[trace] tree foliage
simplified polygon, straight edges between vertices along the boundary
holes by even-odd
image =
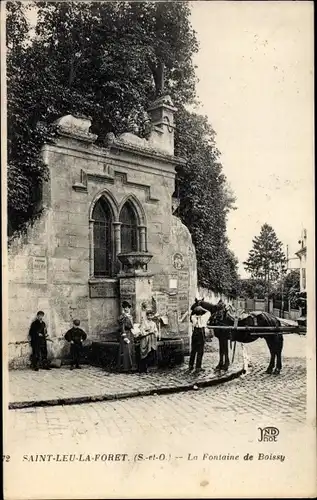
[[[298,308],[298,295],[300,291],[300,273],[299,269],[292,269],[289,273],[282,277],[282,279],[278,282],[274,288],[274,298],[278,300],[284,300],[290,304],[291,308]]]
[[[257,298],[261,299],[265,298],[266,290],[266,284],[264,280],[260,279],[238,279],[238,296],[242,298],[251,298],[249,299]]]
[[[196,78],[193,57],[198,49],[196,35],[190,24],[190,10],[187,2],[36,2],[37,20],[32,38],[27,19],[26,6],[21,2],[7,2],[8,90],[8,214],[11,233],[36,216],[38,187],[47,174],[39,153],[43,144],[53,136],[49,125],[64,114],[83,114],[92,117],[93,130],[98,136],[98,143],[102,145],[107,132],[121,133],[132,127],[142,136],[148,105],[162,90],[161,68],[164,63],[164,92],[170,94],[174,103],[179,109],[177,116],[176,152],[187,160],[186,166],[177,173],[178,191],[181,199],[180,216],[190,230],[197,250],[199,278],[200,284],[225,292],[232,290],[236,277],[236,259],[229,249],[226,234],[226,216],[233,203],[233,197],[228,189],[214,142],[214,133],[206,118],[186,111],[186,105],[194,103]]]
[[[93,117],[93,132],[98,133],[100,143],[108,131],[119,133],[127,130],[131,120],[142,129],[145,110],[158,92],[158,75],[160,61],[165,63],[165,88],[172,96],[176,104],[192,102],[195,95],[195,77],[191,55],[198,50],[197,41],[188,21],[189,13],[187,4],[144,2],[37,2],[33,8],[37,10],[38,17],[34,35],[31,40],[25,3],[16,1],[7,3],[8,147],[9,166],[8,171],[8,213],[12,230],[17,229],[34,215],[37,208],[34,189],[45,175],[45,168],[40,159],[39,153],[42,145],[50,136],[49,124],[66,113],[83,114]]]
[[[176,190],[180,200],[179,215],[183,221],[190,229],[197,252],[198,266],[198,280],[201,286],[214,289],[218,291],[236,295],[237,269],[237,260],[229,248],[226,233],[226,219],[228,212],[233,206],[235,200],[226,183],[221,164],[219,160],[220,154],[215,145],[215,134],[206,117],[180,109],[178,116],[178,126],[176,132],[176,153],[186,159],[186,165],[178,170]]]
[[[250,273],[252,278],[260,279],[264,281],[268,291],[268,284],[277,282],[284,274],[286,270],[286,258],[282,248],[282,242],[278,240],[277,236],[273,228],[269,224],[264,224],[261,228],[260,234],[253,239],[253,247],[250,251],[247,261],[243,263],[246,270]]]

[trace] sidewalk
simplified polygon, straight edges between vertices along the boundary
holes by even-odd
[[[203,387],[214,385],[236,378],[242,374],[242,363],[241,357],[237,355],[236,360],[226,373],[216,374],[214,368],[218,362],[218,350],[212,345],[204,355],[203,364],[205,371],[198,375],[188,373],[188,356],[183,365],[168,369],[160,370],[147,374],[132,374],[110,373],[100,368],[84,365],[81,370],[70,371],[69,367],[53,368],[49,371],[41,370],[37,372],[27,369],[10,371],[9,375],[10,409],[15,409],[39,406],[46,406],[65,405],[107,400],[121,399],[147,395],[159,394],[192,390],[194,386]]]

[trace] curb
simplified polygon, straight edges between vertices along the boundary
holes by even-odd
[[[108,394],[89,396],[76,397],[45,400],[13,402],[8,405],[9,410],[13,410],[36,407],[45,407],[80,404],[93,402],[112,401],[137,397],[165,394],[169,394],[188,391],[193,389],[194,386],[201,388],[213,386],[230,381],[242,375],[243,369],[218,378],[213,378],[209,380],[195,381],[188,383],[175,386],[164,386],[155,388],[140,390],[132,390],[128,392],[113,394]]]

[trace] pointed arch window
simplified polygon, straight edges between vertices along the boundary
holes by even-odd
[[[121,252],[124,253],[136,251],[138,250],[138,226],[136,213],[134,208],[130,202],[126,202],[123,206],[120,213],[121,231]]]
[[[107,202],[102,198],[100,198],[94,208],[92,216],[93,220],[94,267],[94,271],[93,273],[94,277],[109,277],[112,275],[113,259],[113,247],[112,224],[112,216],[110,208]]]

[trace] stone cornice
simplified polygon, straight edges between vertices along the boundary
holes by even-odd
[[[142,156],[146,158],[155,159],[165,163],[169,163],[176,166],[184,165],[186,163],[185,159],[162,153],[154,149],[137,146],[133,144],[129,144],[119,139],[114,139],[112,143],[109,146],[109,150],[116,149],[120,151],[127,152],[125,153],[135,155]]]
[[[120,172],[113,170],[111,174],[102,174],[98,172],[87,172],[81,169],[80,176],[80,181],[73,184],[73,189],[78,192],[88,193],[88,181],[91,180],[103,183],[108,183],[113,184],[116,178],[120,179],[123,184],[133,188],[141,189],[145,191],[146,195],[146,199],[148,203],[156,203],[160,200],[151,194],[151,185],[146,184],[134,181],[129,181],[128,177],[126,172]]]

